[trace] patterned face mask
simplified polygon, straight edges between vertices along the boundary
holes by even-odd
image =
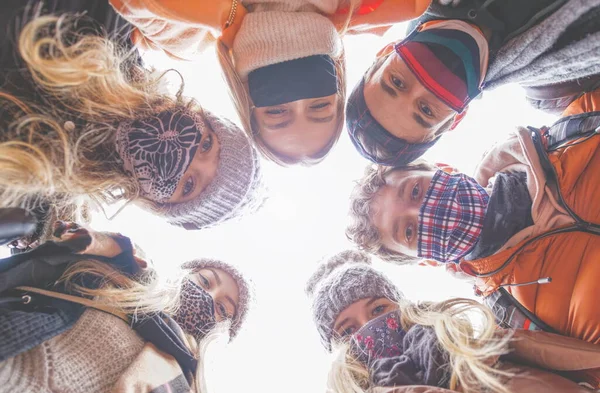
[[[138,181],[143,195],[154,201],[162,203],[167,201],[174,193],[180,180],[192,161],[207,125],[200,115],[184,109],[164,111],[154,116],[140,120],[122,123],[119,127],[117,137],[117,150],[124,163],[125,169],[134,175]]]
[[[419,212],[418,247],[418,257],[435,260],[441,262],[455,262],[467,254],[474,247],[480,236],[489,199],[487,192],[473,179],[463,174],[450,175],[439,169],[433,177]]]
[[[371,320],[352,336],[351,351],[362,364],[368,365],[375,360],[397,356],[403,353],[403,342],[406,332],[401,328],[400,321],[400,311],[394,310]]]
[[[183,282],[181,291],[180,306],[173,318],[187,334],[191,335],[198,340],[200,340],[209,333],[216,323],[214,312],[214,302],[212,297],[200,286],[186,277]]]

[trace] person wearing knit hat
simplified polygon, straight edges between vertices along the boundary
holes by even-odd
[[[453,7],[444,7],[435,3],[416,21],[411,23],[408,36],[388,44],[377,53],[375,60],[350,94],[346,109],[346,122],[349,135],[358,152],[373,163],[389,166],[400,166],[408,164],[421,156],[438,141],[443,134],[454,129],[466,115],[469,103],[483,92],[510,83],[519,83],[525,87],[528,101],[537,107],[558,114],[583,93],[593,91],[600,81],[600,65],[598,61],[600,6],[598,2],[582,0],[531,1],[526,4],[505,2],[492,5],[478,1],[466,0]]]
[[[238,333],[246,318],[251,300],[251,292],[247,281],[237,268],[235,268],[231,265],[218,260],[206,258],[202,258],[184,263],[182,267],[185,271],[189,272],[187,276],[197,285],[210,295],[214,303],[214,317],[216,321],[231,320],[230,333],[230,339],[233,339]],[[186,318],[174,318],[178,323]]]
[[[184,264],[182,279],[175,286],[161,285],[156,273],[142,258],[129,239],[119,234],[98,232],[81,227],[74,223],[60,221],[53,226],[56,241],[48,242],[31,251],[0,260],[0,392],[68,391],[87,392],[130,391],[132,385],[140,392],[167,391],[177,393],[189,393],[198,381],[204,381],[204,368],[199,366],[200,361],[206,361],[207,347],[199,344],[208,337],[220,334],[223,327],[229,326],[229,338],[233,339],[239,331],[248,311],[249,297],[248,284],[239,271],[227,264],[213,259],[198,259]]]
[[[220,41],[218,48],[220,61],[245,132],[255,143],[260,152],[268,159],[284,166],[297,164],[312,165],[323,160],[340,137],[343,126],[345,95],[345,63],[340,31],[367,32],[370,28],[386,26],[416,17],[425,10],[430,0],[255,0],[243,0],[242,4],[248,9],[231,47]]]
[[[3,130],[0,140],[0,207],[24,207],[38,218],[39,228],[25,243],[42,243],[50,237],[49,226],[53,219],[80,221],[89,209],[100,209],[117,202],[133,202],[175,225],[190,229],[206,228],[257,209],[263,202],[261,173],[258,153],[244,134],[236,125],[205,110],[193,100],[163,92],[161,76],[145,69],[129,38],[132,26],[118,16],[105,0],[82,3],[56,1],[28,2],[26,6],[19,1],[2,3],[4,25],[16,27],[3,39],[0,76],[3,100],[0,121]],[[57,49],[58,54],[50,59],[41,59],[34,51],[42,41]],[[57,25],[61,26],[59,35],[51,34]],[[56,74],[46,74],[57,69]]]
[[[363,252],[347,250],[335,255],[320,265],[307,284],[306,291],[312,299],[313,318],[326,349],[338,353],[329,370],[327,390],[338,393],[377,391],[376,388],[393,388],[396,393],[449,393],[453,391],[482,391],[507,392],[538,391],[582,393],[586,390],[576,384],[586,379],[576,377],[571,381],[546,370],[560,370],[589,349],[595,354],[586,358],[584,368],[593,369],[597,363],[598,350],[592,344],[544,332],[513,332],[497,330],[494,314],[486,307],[473,300],[456,298],[441,302],[414,303],[406,299],[386,276],[371,267],[369,256]],[[549,362],[541,353],[555,353],[561,361]],[[475,329],[472,320],[474,314],[480,314],[482,327]],[[510,370],[512,378],[507,378],[506,370]]]
[[[394,305],[402,298],[402,294],[397,288],[386,276],[372,267],[370,258],[367,253],[351,250],[346,250],[333,256],[320,265],[307,283],[306,291],[312,299],[312,307],[313,317],[323,343],[330,350],[333,341],[352,333],[369,320],[364,320],[366,315],[374,316],[398,307]]]

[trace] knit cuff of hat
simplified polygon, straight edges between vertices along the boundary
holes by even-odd
[[[319,267],[308,282],[306,290],[309,295],[313,297],[312,309],[314,321],[325,348],[331,351],[331,342],[334,336],[334,323],[341,312],[349,306],[359,300],[369,298],[387,298],[397,303],[403,295],[390,280],[380,272],[370,266],[371,262],[370,257],[365,253],[349,250],[336,254]]]
[[[314,12],[293,12],[271,11],[250,13],[245,17],[233,45],[233,53],[237,71],[242,81],[246,81],[249,73],[261,67],[314,55],[328,55],[335,59],[341,54],[342,48],[341,39],[333,23],[326,17]]]
[[[169,223],[182,226],[187,229],[199,229],[209,227],[233,218],[258,209],[264,200],[262,190],[262,180],[258,155],[256,151],[242,131],[234,123],[216,116],[204,110],[204,117],[218,137],[220,144],[220,150],[219,161],[216,176],[206,189],[194,200],[170,205],[163,213]]]
[[[203,258],[184,263],[181,268],[194,272],[206,268],[214,268],[222,270],[229,274],[237,284],[239,293],[239,301],[237,307],[237,316],[230,326],[230,340],[233,340],[238,333],[247,315],[250,303],[251,303],[251,294],[250,287],[248,282],[239,270],[235,268],[231,265],[218,260],[207,258]]]

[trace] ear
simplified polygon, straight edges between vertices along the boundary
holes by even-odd
[[[461,113],[457,113],[454,117],[453,121],[449,129],[449,131],[452,130],[454,130],[466,115],[468,109],[468,105]]]
[[[377,58],[381,57],[386,56],[391,53],[395,50],[394,48],[396,43],[394,42],[388,44],[387,45],[378,51],[376,56]]]

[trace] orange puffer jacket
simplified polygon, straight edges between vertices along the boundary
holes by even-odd
[[[585,232],[558,202],[558,195],[549,187],[529,130],[521,129],[506,142],[491,150],[477,169],[475,179],[484,186],[492,179],[495,173],[512,170],[524,170],[527,174],[528,188],[533,201],[532,210],[533,226],[524,229],[515,235],[499,250],[491,256],[471,261],[461,261],[460,266],[465,272],[478,276],[477,288],[485,297],[506,284],[535,283],[530,285],[505,287],[521,304],[558,333],[596,344],[600,344],[600,235]],[[600,225],[600,134],[587,139],[580,138],[549,154],[549,160],[555,172],[562,198],[575,214],[585,221]],[[534,281],[550,276],[552,282],[542,285]],[[595,386],[600,388],[600,369],[594,377]]]

